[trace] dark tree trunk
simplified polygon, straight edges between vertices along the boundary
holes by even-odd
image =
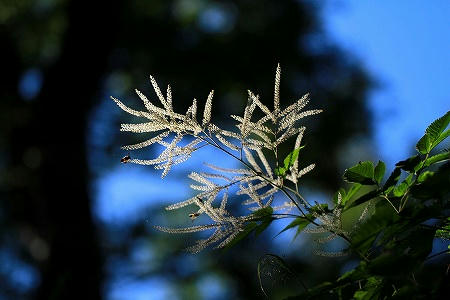
[[[87,151],[85,138],[88,113],[94,103],[101,80],[106,68],[106,60],[111,50],[117,21],[114,12],[118,9],[114,1],[93,1],[89,2],[71,1],[67,8],[68,25],[59,60],[44,73],[44,84],[38,99],[29,131],[29,139],[42,150],[42,166],[38,174],[40,181],[40,204],[44,209],[43,213],[44,219],[39,221],[38,227],[48,242],[50,251],[49,260],[42,265],[41,284],[37,292],[37,299],[101,299],[102,261],[99,243],[91,213],[91,200],[88,194],[88,184]]]

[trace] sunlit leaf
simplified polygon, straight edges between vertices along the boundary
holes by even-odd
[[[252,213],[254,214],[251,215],[255,216],[256,220],[261,221],[254,229],[255,231],[255,235],[257,236],[263,232],[271,223],[271,222],[276,219],[272,217],[273,209],[272,207],[268,206],[269,207],[262,208]]]
[[[311,222],[307,219],[313,220],[311,219],[315,218],[310,214],[307,215],[308,218],[300,217],[299,217],[294,220],[282,230],[277,234],[277,236],[282,233],[289,229],[297,227],[297,231],[296,236]]]
[[[393,190],[393,194],[395,197],[399,197],[403,196],[412,182],[413,174],[410,174],[403,182],[396,186]]]
[[[284,160],[284,168],[289,169],[290,165],[291,167],[297,159],[299,154],[299,151],[305,146],[301,146],[300,148],[295,149],[290,153],[288,154]]]
[[[425,134],[418,142],[416,145],[416,148],[419,153],[424,154],[429,153],[427,152],[431,151],[431,147],[432,143],[428,134]]]
[[[257,236],[261,234],[272,222],[276,218],[265,218],[255,229],[255,235]]]
[[[253,221],[246,224],[243,231],[236,235],[234,239],[223,248],[228,249],[232,247],[249,235],[251,232],[255,231],[256,236],[257,235],[264,231],[273,220],[272,214],[273,212],[273,208],[269,206],[269,207],[262,208],[252,213]]]
[[[328,204],[317,204],[313,206],[309,209],[312,212],[320,213],[327,212],[329,211],[328,206]]]
[[[447,217],[447,218],[442,226],[441,224],[441,228],[437,230],[435,236],[438,238],[447,239],[445,240],[450,240],[450,217]],[[450,244],[449,247],[450,249]]]
[[[286,156],[283,162],[284,163],[283,167],[279,167],[275,169],[275,171],[276,175],[283,176],[284,176],[291,166],[293,166],[298,157],[299,153],[300,150],[306,146],[302,146],[300,147],[295,149]]]
[[[384,162],[380,160],[376,166],[374,170],[374,178],[378,185],[380,184],[384,176],[386,168],[386,166]]]
[[[430,171],[426,171],[422,173],[418,176],[417,181],[419,183],[421,183],[427,180],[432,176],[434,175],[434,172]]]
[[[374,276],[367,278],[367,279],[366,283],[362,289],[363,290],[356,291],[354,295],[353,294],[353,299],[358,300],[365,300],[378,299],[383,285],[382,286],[383,281],[381,277],[379,276]]]
[[[235,238],[224,247],[224,250],[226,250],[234,246],[239,242],[248,236],[258,225],[256,222],[250,222],[245,225],[244,230],[239,233]]]
[[[425,134],[419,141],[416,145],[416,149],[422,154],[428,153],[444,139],[450,135],[449,131],[444,132],[450,122],[450,110],[445,115],[432,122],[428,127],[425,132]]]
[[[377,238],[388,225],[393,223],[398,217],[390,206],[382,202],[379,202],[376,207],[374,214],[369,217],[357,230],[352,237],[352,247],[358,249],[360,252],[365,253],[369,250]]]
[[[336,205],[338,202],[338,194],[340,194],[342,200],[341,201],[345,198],[346,194],[346,192],[344,188],[340,188],[333,196],[333,201]]]
[[[340,188],[339,191],[334,194],[333,199],[333,201],[336,205],[338,202],[338,194],[340,194],[341,198],[341,203],[339,203],[343,206],[345,206],[347,202],[351,200],[354,195],[359,191],[362,185],[358,183],[354,183],[347,192],[346,192],[344,188]]]
[[[432,144],[431,148],[433,149],[435,147],[448,137],[450,136],[450,129],[445,131],[435,140],[436,141]]]
[[[357,206],[364,203],[376,198],[380,195],[380,192],[377,190],[373,190],[364,194],[352,201],[348,201],[345,206],[347,210],[348,209]]]
[[[421,178],[422,182],[418,185],[413,185],[410,190],[412,196],[419,199],[425,199],[446,197],[450,191],[450,162],[446,162],[440,166],[438,170],[433,173],[428,173]]]
[[[409,172],[413,172],[417,171],[420,167],[421,160],[420,155],[415,155],[405,160],[397,162],[395,166]]]
[[[383,187],[385,194],[389,194],[392,189],[394,189],[395,185],[396,185],[400,178],[401,173],[401,169],[397,167],[396,167],[389,177],[388,179]]]
[[[351,200],[351,199],[360,189],[362,185],[358,183],[354,183],[350,189],[342,200],[342,205],[345,205],[347,201]]]
[[[251,214],[256,218],[254,219],[263,218],[269,216],[271,216],[273,213],[273,208],[269,206],[262,208],[255,211]]]
[[[450,159],[450,152],[447,151],[447,152],[437,154],[430,157],[426,160],[425,161],[423,165],[425,167],[432,165],[432,164],[448,160]]]
[[[374,179],[374,167],[373,163],[369,161],[364,161],[366,162],[361,162],[357,165],[345,170],[344,175],[344,180],[348,181],[349,182],[353,182],[362,184],[367,185],[371,185],[376,183]]]

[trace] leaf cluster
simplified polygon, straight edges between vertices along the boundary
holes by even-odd
[[[438,274],[431,274],[427,271],[428,261],[431,257],[450,254],[450,244],[446,251],[431,255],[434,240],[438,239],[448,243],[450,236],[450,161],[450,152],[446,149],[433,153],[434,149],[449,136],[450,111],[435,121],[426,129],[424,136],[418,142],[416,146],[418,154],[397,163],[394,169],[384,182],[386,165],[380,160],[375,167],[371,161],[360,162],[344,171],[343,179],[351,184],[349,190],[341,189],[334,195],[334,202],[343,207],[342,216],[349,210],[361,209],[370,205],[373,206],[372,214],[357,226],[349,235],[349,250],[360,258],[360,264],[354,269],[344,274],[334,282],[325,282],[309,289],[300,295],[288,299],[353,299],[420,298],[427,299],[441,297],[446,290],[446,269],[443,265]],[[299,219],[298,228],[304,228]],[[295,221],[288,228],[296,227]]]

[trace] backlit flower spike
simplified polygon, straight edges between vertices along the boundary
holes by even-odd
[[[276,116],[279,112],[280,108],[280,96],[279,92],[280,88],[280,83],[281,71],[280,64],[278,63],[276,71],[275,79],[274,94],[274,113]]]
[[[141,111],[134,110],[128,107],[119,100],[116,98],[111,96],[110,98],[124,111],[132,115],[140,117],[145,117],[151,119],[150,115],[148,113]]]
[[[202,125],[203,126],[207,125],[210,121],[211,119],[212,105],[212,101],[214,93],[214,90],[212,90],[209,94],[207,100],[205,104],[204,112],[203,116]]]
[[[164,107],[165,109],[170,111],[170,108],[159,87],[156,81],[153,76],[150,75],[150,80],[156,94],[158,98]]]
[[[279,173],[275,176],[270,160],[277,157],[278,146],[296,136],[295,149],[300,148],[305,127],[298,125],[298,121],[304,117],[320,113],[321,110],[301,111],[309,103],[309,94],[305,95],[291,105],[282,110],[280,102],[280,85],[281,69],[278,63],[275,75],[273,111],[261,102],[260,97],[248,90],[247,104],[241,116],[231,116],[236,122],[236,130],[225,130],[211,122],[214,89],[208,95],[203,110],[199,108],[196,98],[184,114],[173,111],[173,98],[171,86],[168,85],[164,96],[154,77],[150,75],[150,81],[161,105],[153,103],[140,91],[135,90],[145,107],[143,112],[126,106],[118,99],[111,97],[121,109],[130,114],[145,120],[135,124],[121,124],[121,130],[141,134],[150,134],[139,143],[123,146],[124,150],[136,150],[157,144],[165,148],[156,159],[138,159],[127,155],[126,163],[152,165],[157,169],[163,169],[162,177],[166,176],[173,166],[188,160],[195,151],[209,145],[229,155],[240,162],[236,168],[225,168],[210,164],[204,164],[216,172],[191,172],[189,177],[195,181],[190,187],[195,191],[195,195],[185,200],[166,206],[167,211],[190,206],[189,224],[201,215],[210,219],[213,224],[175,228],[155,226],[158,230],[170,233],[190,233],[212,229],[211,235],[186,249],[194,254],[210,246],[221,248],[229,244],[243,230],[248,222],[258,221],[253,214],[237,216],[226,209],[227,203],[235,198],[228,192],[248,196],[238,199],[242,205],[248,205],[251,211],[270,207],[274,210],[287,210],[298,206],[290,200],[281,205],[274,205],[277,193],[281,188],[286,196],[290,191],[285,189],[286,178],[296,184],[299,178],[314,168],[314,163],[300,170],[298,158],[282,177]],[[313,211],[313,216],[319,221],[319,227],[315,230],[327,230],[332,229],[339,235],[341,209],[331,211]],[[180,145],[184,137],[188,137],[190,142],[184,145]],[[198,112],[202,111],[201,121],[196,119]],[[307,211],[309,204],[305,201],[302,205]],[[254,113],[256,108],[263,113]],[[219,194],[221,199],[217,201]]]
[[[172,98],[172,93],[170,85],[167,86],[166,96],[166,100],[168,107],[169,110],[172,111],[173,111]]]

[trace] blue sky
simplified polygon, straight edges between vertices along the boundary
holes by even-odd
[[[378,152],[391,168],[395,162],[404,158],[413,151],[413,146],[429,123],[450,109],[450,1],[440,0],[426,2],[417,0],[385,1],[332,0],[328,1],[323,12],[323,22],[329,36],[363,63],[379,82],[381,86],[370,96],[370,105],[374,118],[374,132]]]

